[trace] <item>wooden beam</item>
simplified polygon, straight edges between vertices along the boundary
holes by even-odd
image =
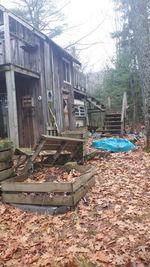
[[[26,173],[31,167],[36,158],[39,154],[43,147],[46,141],[47,140],[41,139],[36,147],[35,151],[31,157],[29,158],[25,167],[23,170],[24,173]]]
[[[17,106],[16,97],[15,79],[15,75],[13,70],[11,70],[5,72],[6,84],[7,95],[8,105],[8,109],[9,127],[9,136],[10,138],[13,142],[15,146],[19,146],[18,126]]]
[[[40,73],[37,73],[27,69],[21,67],[16,65],[12,65],[13,70],[18,73],[28,76],[39,79],[40,77]]]
[[[17,193],[11,194],[3,193],[2,196],[3,201],[7,203],[14,203],[25,204],[40,205],[45,206],[43,205],[54,206],[72,206],[72,196],[70,195],[66,196],[62,196],[60,195],[52,197],[48,195],[42,194],[44,195],[39,194],[41,195],[36,194],[34,195],[25,195],[21,193]]]
[[[11,70],[10,69],[10,64],[2,64],[4,65],[0,65],[0,72],[3,72]]]
[[[28,23],[24,20],[21,19],[9,11],[5,10],[7,11],[9,16],[25,27],[31,31],[39,37],[43,39],[44,40],[46,40],[46,36],[35,28]]]
[[[98,109],[88,109],[88,114],[93,113],[97,113],[101,114],[101,112],[104,112]]]
[[[6,9],[3,13],[4,19],[4,38],[5,54],[5,63],[11,63],[11,49],[10,38],[9,23],[9,17],[7,12]]]
[[[53,159],[51,164],[54,164],[59,157],[61,152],[64,150],[67,144],[67,141],[62,141],[60,148],[59,148],[55,154],[54,153]]]
[[[14,65],[9,63],[5,63],[7,64],[0,65],[0,72],[4,71],[8,71],[13,70],[14,72],[22,74],[28,76],[38,79],[40,78],[40,74],[39,72],[35,72],[28,69],[24,68],[20,66]]]
[[[71,193],[72,192],[71,187],[72,183],[63,183],[63,181],[60,185],[60,183],[49,182],[41,183],[35,183],[19,182],[15,182],[15,180],[14,178],[14,182],[2,183],[2,191],[9,192],[31,192],[42,193],[59,192],[63,193],[67,192]],[[76,188],[78,189],[77,185]],[[0,174],[1,176],[1,171]]]
[[[10,168],[2,171],[0,171],[0,181],[2,181],[11,176],[13,172],[13,170],[14,169]]]

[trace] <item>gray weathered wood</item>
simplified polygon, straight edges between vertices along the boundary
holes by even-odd
[[[64,150],[67,144],[67,142],[66,141],[62,141],[62,142],[59,148],[55,154],[54,155],[52,160],[52,164],[54,164],[59,157],[61,152]]]
[[[81,178],[77,179],[76,180],[73,184],[73,192],[74,192],[80,188],[82,186],[95,174],[95,170],[94,167],[90,169],[89,172],[86,173],[79,177]]]
[[[78,143],[83,143],[86,141],[82,139],[80,139],[67,137],[57,136],[52,136],[42,135],[43,138],[47,140],[47,143],[49,139],[50,141],[53,140],[58,140],[59,143],[59,140],[66,141],[70,141]]]
[[[4,37],[5,43],[4,41],[5,49],[5,63],[11,63],[11,51],[10,38],[9,23],[9,17],[7,12],[2,13],[4,14]]]
[[[19,144],[18,127],[18,123],[17,108],[16,95],[15,80],[15,76],[14,71],[10,70],[10,71],[5,72],[6,82],[7,95],[8,103],[8,111],[9,123],[10,135],[10,139],[13,141],[14,145],[18,146]]]
[[[88,191],[95,183],[95,178],[94,176],[89,180],[88,181],[88,182],[83,185],[83,186],[79,188],[80,189],[76,191],[74,195],[74,205],[76,205],[79,201]]]
[[[60,205],[75,206],[77,202],[81,199],[88,190],[94,183],[94,178],[93,176],[95,172],[94,168],[89,168],[88,172],[81,176],[76,178],[75,182],[62,182],[56,183],[52,182],[38,183],[26,183],[25,180],[27,177],[27,175],[23,175],[19,177],[15,177],[11,178],[7,181],[2,182],[1,187],[3,194],[3,200],[8,203],[13,203],[43,205]],[[87,170],[87,165],[86,168]]]
[[[10,183],[6,183],[8,182],[2,184],[2,190],[6,192],[6,191],[17,192],[71,192],[71,183],[65,183],[61,182],[57,183],[52,182],[38,183],[28,183],[14,182],[16,181]]]
[[[6,193],[2,193],[2,200],[7,203],[16,203],[25,204],[40,205],[45,206],[43,205],[60,206],[72,206],[72,196],[60,196],[62,195],[56,196],[49,196],[45,194],[46,195],[31,195],[20,193],[10,194]]]
[[[2,171],[0,171],[0,181],[2,181],[11,176],[13,172],[13,170],[14,169],[10,168]]]
[[[12,156],[12,150],[10,149],[4,151],[0,151],[0,162],[6,162],[11,160]]]
[[[47,140],[41,140],[37,146],[35,151],[31,157],[29,158],[25,167],[23,170],[23,172],[27,172],[31,167],[32,163],[34,162],[36,158],[39,154],[43,147],[46,141]]]
[[[0,171],[2,171],[12,167],[12,162],[8,161],[9,162],[0,162]]]

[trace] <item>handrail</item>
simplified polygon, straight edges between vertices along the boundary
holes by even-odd
[[[126,117],[127,103],[127,94],[128,93],[124,92],[123,97],[122,107],[121,118],[121,133],[123,136],[124,126],[124,120]]]

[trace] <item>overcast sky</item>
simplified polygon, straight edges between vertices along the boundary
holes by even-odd
[[[58,2],[63,6],[64,3],[70,2],[63,10],[64,14],[65,12],[66,21],[71,29],[69,29],[61,36],[55,39],[58,44],[65,47],[69,44],[74,42],[90,32],[97,28],[93,33],[81,41],[77,47],[80,53],[80,59],[84,65],[88,65],[88,70],[93,70],[95,71],[103,69],[106,64],[110,64],[112,58],[115,53],[115,42],[111,39],[110,34],[111,32],[115,31],[115,22],[114,18],[113,5],[111,0],[62,0]],[[12,1],[8,0],[1,0],[0,3],[8,8],[12,6]],[[95,45],[89,45],[93,43]]]

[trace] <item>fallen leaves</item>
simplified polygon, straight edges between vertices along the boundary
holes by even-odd
[[[73,181],[82,174],[78,171],[77,171],[74,169],[68,171],[67,172],[65,168],[61,167],[50,167],[48,168],[43,168],[39,171],[29,175],[27,179],[24,181],[27,183],[35,183],[52,182],[68,182]]]
[[[107,263],[110,261],[108,257],[105,253],[106,252],[98,252],[97,256],[98,260],[102,262]]]
[[[53,216],[45,214],[28,213],[13,207],[6,206],[1,203],[0,208],[0,267],[14,266],[18,267],[23,266],[34,266],[39,267],[43,266],[54,267],[104,267],[108,266],[113,267],[119,266],[130,267],[142,267],[147,266],[150,262],[150,181],[150,155],[138,150],[137,152],[117,153],[110,154],[109,158],[101,160],[91,161],[91,165],[95,166],[97,170],[96,179],[96,184],[87,195],[88,202],[88,206],[81,200],[76,210],[63,215]],[[48,169],[40,173],[38,177],[39,181],[50,181],[48,177],[50,171]],[[76,173],[67,173],[63,172],[58,174],[63,175],[62,180],[75,178]],[[56,181],[57,173],[54,168],[52,171],[53,180]]]

